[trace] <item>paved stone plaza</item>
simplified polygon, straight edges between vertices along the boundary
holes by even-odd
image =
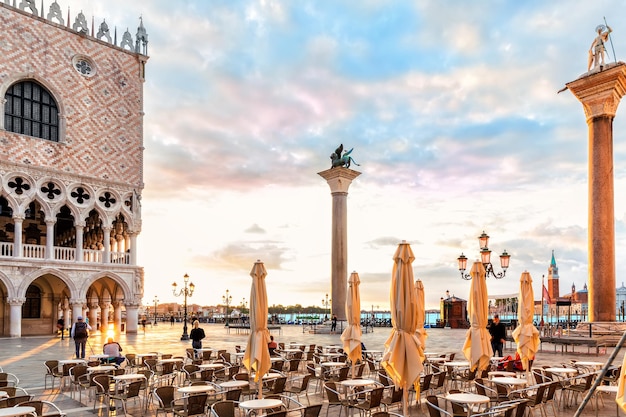
[[[0,366],[7,372],[16,374],[20,380],[19,384],[38,399],[51,400],[70,416],[92,415],[93,401],[88,401],[86,395],[82,395],[82,403],[72,399],[68,391],[59,392],[57,380],[54,390],[43,388],[45,370],[43,362],[50,359],[71,359],[74,355],[74,342],[65,338],[40,336],[23,338],[3,338],[0,353]],[[156,351],[184,356],[185,350],[190,344],[179,340],[182,330],[180,322],[173,327],[168,323],[162,323],[155,327],[147,326],[147,331],[132,335],[120,335],[119,340],[124,349],[124,353],[138,353]],[[545,346],[537,357],[535,365],[565,363],[573,359],[606,362],[612,352],[612,348],[598,356],[584,352],[571,354],[554,353],[554,346]],[[207,332],[207,341],[204,345],[219,348],[227,348],[233,353],[235,344],[245,346],[247,339],[245,335],[228,334],[222,325],[203,325]],[[429,329],[429,339],[432,347],[441,350],[444,344],[450,347],[447,352],[456,352],[457,358],[462,357],[460,351],[464,332],[439,329]],[[284,326],[281,334],[275,333],[278,340],[286,342],[297,341],[308,344],[313,340],[319,340],[319,344],[340,343],[339,335],[312,335],[302,333],[298,326]],[[385,328],[376,328],[374,333],[363,335],[369,349],[381,349],[391,329]],[[102,353],[103,335],[97,334],[90,338],[86,355]],[[599,416],[615,416],[617,411],[612,398],[607,396],[604,406],[600,405]],[[156,415],[153,408],[146,413],[130,401],[129,415]],[[427,409],[413,404],[410,409],[411,416],[427,415]],[[576,408],[558,409],[558,416],[572,416]],[[582,415],[595,415],[596,411],[588,404]],[[311,394],[311,404],[324,401],[318,394]],[[107,415],[107,409],[96,407],[96,413]],[[613,363],[620,365],[623,356],[620,352]],[[332,407],[329,415],[337,416],[339,407]],[[505,351],[505,355],[515,353],[510,344]],[[326,415],[326,405],[324,405],[321,415]],[[119,412],[114,410],[111,415]]]

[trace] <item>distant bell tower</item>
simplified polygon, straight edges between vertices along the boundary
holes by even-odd
[[[550,265],[548,269],[548,292],[551,300],[557,300],[559,297],[559,279],[558,268],[555,261],[554,250],[552,252],[552,256]]]

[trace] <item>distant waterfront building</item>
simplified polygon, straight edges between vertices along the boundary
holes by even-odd
[[[65,21],[59,4],[54,0],[45,11],[43,1],[22,0],[0,2],[0,50],[0,163],[0,336],[47,335],[56,333],[57,318],[63,316],[68,327],[79,315],[87,316],[92,327],[109,328],[112,323],[119,332],[125,316],[127,332],[136,332],[144,285],[143,268],[136,264],[137,237],[141,230],[141,195],[143,187],[143,91],[148,37],[141,20],[134,39],[127,29],[117,40],[117,29],[112,35],[105,21],[100,24],[97,33],[82,12]]]

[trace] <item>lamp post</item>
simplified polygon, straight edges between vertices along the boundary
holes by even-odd
[[[446,297],[444,301],[445,317],[445,323],[444,327],[447,328],[451,327],[449,318],[450,312],[450,307],[451,303],[450,298],[450,294],[449,290],[446,290]]]
[[[509,266],[510,256],[505,250],[500,256],[500,260],[502,272],[496,273],[493,268],[493,266],[490,261],[491,251],[488,247],[489,236],[484,232],[478,237],[481,257],[481,261],[485,269],[486,274],[485,277],[491,275],[497,279],[503,279]],[[469,281],[472,277],[471,274],[465,274],[465,270],[467,269],[467,256],[466,258],[463,253],[457,258],[458,262],[458,267],[462,278]]]
[[[229,296],[229,291],[227,288],[225,295],[223,295],[222,300],[223,298],[223,302],[226,306],[226,322],[225,326],[228,327],[229,325],[229,306],[232,300],[232,296],[230,294]]]
[[[328,316],[330,316],[331,310],[330,312],[330,306],[332,302],[332,299],[329,299],[329,298],[328,294],[325,294],[325,299],[322,299],[322,305],[324,308],[329,310],[328,312]],[[325,313],[326,315],[326,312]]]
[[[195,287],[193,283],[189,282],[189,278],[188,274],[184,274],[184,288],[177,292],[177,284],[175,281],[172,285],[173,293],[176,297],[183,295],[184,297],[184,311],[183,320],[184,324],[183,329],[183,333],[180,340],[189,340],[189,336],[187,332],[187,317],[188,313],[187,308],[187,298],[192,296],[194,291]]]
[[[243,298],[242,301],[241,305],[242,309],[241,308],[242,323],[246,324],[245,323],[245,311],[247,306],[247,302],[245,298]]]
[[[157,324],[157,305],[159,301],[156,295],[154,297],[154,326],[158,325]]]

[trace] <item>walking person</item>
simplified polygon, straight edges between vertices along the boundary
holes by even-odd
[[[173,315],[171,316],[170,317],[170,323],[171,327],[173,327],[175,322],[175,319]]]
[[[333,315],[331,322],[331,334],[336,332],[337,322],[337,316],[335,315]]]
[[[64,340],[64,332],[65,324],[63,316],[61,316],[57,321],[57,329],[60,330],[61,334],[61,340]]]
[[[192,341],[192,347],[194,350],[196,358],[201,357],[198,353],[198,349],[202,349],[202,341],[205,337],[205,333],[203,329],[199,327],[199,320],[193,321],[192,329],[189,336]]]
[[[86,343],[89,336],[89,332],[92,328],[87,323],[83,321],[83,317],[78,315],[77,321],[73,324],[70,333],[70,337],[74,338],[75,344],[75,351],[77,359],[85,359],[85,353]]]
[[[506,328],[503,323],[500,322],[499,315],[495,314],[493,320],[489,327],[489,332],[491,336],[491,343],[494,356],[503,357],[503,347],[506,340]]]

